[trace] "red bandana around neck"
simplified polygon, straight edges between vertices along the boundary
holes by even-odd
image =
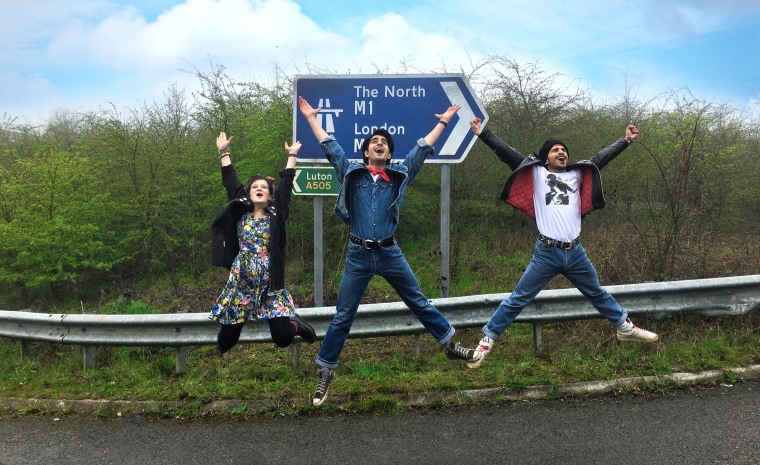
[[[383,180],[388,181],[389,181],[389,177],[385,170],[383,169],[376,169],[368,166],[367,168],[372,175],[379,175]]]

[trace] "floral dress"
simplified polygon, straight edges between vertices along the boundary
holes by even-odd
[[[295,307],[291,296],[286,289],[270,290],[269,261],[268,247],[270,235],[270,223],[269,216],[254,218],[253,214],[247,213],[240,218],[237,224],[240,251],[232,264],[228,281],[213,306],[209,318],[226,325],[243,323],[248,320],[264,319],[293,316]]]

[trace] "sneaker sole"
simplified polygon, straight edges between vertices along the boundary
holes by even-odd
[[[475,369],[480,367],[483,361],[485,360],[486,356],[482,355],[478,358],[473,360],[468,360],[467,363],[467,367],[471,369]]]
[[[472,362],[467,362],[467,368],[472,369],[476,369],[480,367],[482,363],[483,359],[480,360]]]
[[[316,406],[320,406],[327,398],[327,391],[322,399],[313,399],[313,405]]]
[[[314,344],[312,343],[316,342],[316,336],[312,331],[312,335],[308,336],[310,337],[306,337],[303,335],[299,335],[303,341],[309,344]]]

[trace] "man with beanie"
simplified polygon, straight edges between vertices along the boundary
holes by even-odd
[[[636,327],[628,318],[628,314],[600,284],[597,272],[591,263],[580,240],[581,220],[591,211],[603,208],[605,204],[599,171],[637,139],[639,132],[635,125],[627,125],[625,136],[599,152],[590,159],[568,164],[569,150],[563,141],[555,139],[547,140],[539,151],[538,157],[526,157],[502,141],[488,129],[482,129],[480,119],[474,117],[470,122],[471,130],[514,172],[508,177],[500,199],[536,220],[539,233],[531,260],[516,287],[507,299],[501,302],[483,329],[484,336],[476,349],[475,360],[468,362],[470,369],[479,367],[503,332],[508,328],[519,314],[551,279],[560,274],[564,275],[616,329],[617,340],[653,343],[658,340],[658,334]]]
[[[333,166],[342,184],[335,206],[335,214],[343,222],[349,225],[350,232],[345,264],[336,305],[336,313],[322,341],[316,362],[320,367],[318,381],[312,403],[317,406],[325,401],[341,353],[367,285],[374,275],[380,275],[390,284],[422,324],[435,338],[448,358],[474,362],[474,351],[453,344],[454,328],[422,293],[418,282],[394,238],[406,189],[422,167],[427,156],[433,153],[433,145],[461,106],[454,104],[442,114],[435,116],[438,120],[429,134],[420,139],[401,162],[390,164],[394,148],[392,136],[386,129],[377,129],[362,142],[364,164],[348,159],[339,143],[323,129],[316,117],[321,108],[314,109],[304,98],[299,97],[299,108],[320,144],[327,159]]]

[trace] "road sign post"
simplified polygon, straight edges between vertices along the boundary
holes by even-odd
[[[313,211],[314,215],[314,232],[313,236],[314,242],[314,296],[315,306],[320,307],[324,305],[323,292],[324,253],[323,244],[323,196],[338,196],[340,189],[341,183],[332,167],[297,167],[293,190],[293,195],[309,195],[314,197]]]

